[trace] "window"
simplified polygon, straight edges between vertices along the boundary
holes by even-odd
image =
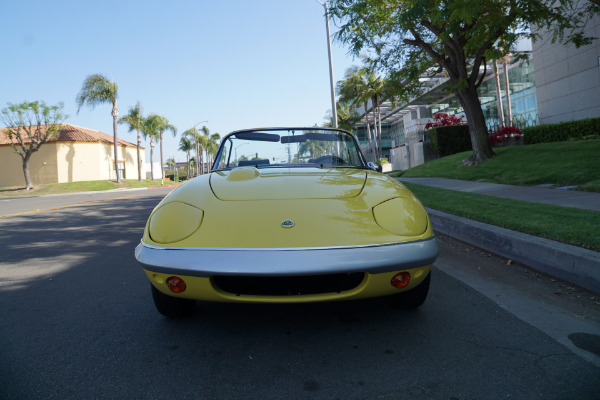
[[[125,179],[125,165],[124,161],[119,161],[117,162],[118,168],[118,177],[121,179]]]

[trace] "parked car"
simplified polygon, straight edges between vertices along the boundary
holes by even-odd
[[[398,181],[375,171],[375,165],[365,161],[355,137],[344,130],[321,128],[267,128],[235,131],[223,138],[211,172],[188,181],[165,197],[150,215],[141,242],[134,253],[150,280],[154,303],[161,314],[170,317],[183,316],[193,311],[195,300],[223,302],[316,302],[360,299],[388,295],[393,303],[402,308],[417,308],[426,300],[430,283],[430,271],[440,249],[425,209],[410,191]]]

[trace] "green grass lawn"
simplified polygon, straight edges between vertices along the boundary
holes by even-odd
[[[468,157],[471,152],[466,152],[444,157],[404,171],[391,172],[389,176],[420,177],[441,177],[476,181],[481,180],[489,182],[520,185],[552,184],[558,186],[577,186],[577,190],[600,192],[600,140],[587,140],[581,141],[560,142],[498,148],[494,149],[496,157],[478,165],[466,167],[462,165],[462,161]]]
[[[22,187],[18,187],[6,188],[0,187],[0,197],[7,197],[29,195],[42,195],[94,191],[102,191],[121,188],[121,189],[168,185],[173,184],[173,182],[165,180],[161,185],[161,179],[155,180],[146,179],[141,181],[135,180],[122,180],[120,185],[113,181],[108,180],[61,183],[42,185],[34,185],[34,189],[30,190],[26,190]]]
[[[600,236],[597,231],[600,224],[600,212],[577,209],[488,196],[479,194],[467,193],[412,184],[404,183],[421,201],[426,207],[513,230],[593,250],[600,251]]]

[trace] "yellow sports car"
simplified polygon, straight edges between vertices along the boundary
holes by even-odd
[[[223,139],[210,173],[190,180],[166,196],[150,215],[142,239],[135,252],[136,259],[141,263],[151,283],[153,299],[159,313],[169,317],[183,316],[193,311],[195,300],[226,302],[314,302],[359,299],[388,295],[393,303],[402,308],[416,308],[425,301],[429,288],[432,264],[439,254],[440,248],[425,210],[411,192],[400,183],[376,171],[375,164],[366,162],[354,136],[344,130],[321,128],[267,128],[232,132]]]

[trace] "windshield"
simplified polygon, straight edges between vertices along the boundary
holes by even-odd
[[[213,170],[220,170],[246,166],[253,166],[257,168],[290,167],[365,167],[365,163],[355,138],[347,132],[333,129],[314,128],[310,129],[276,129],[275,128],[241,131],[235,132],[224,138],[213,166]]]

